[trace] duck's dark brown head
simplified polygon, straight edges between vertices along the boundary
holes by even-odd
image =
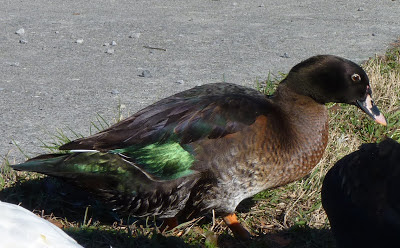
[[[372,93],[369,82],[369,78],[363,69],[358,65],[353,62],[337,56],[329,55],[319,55],[310,58],[298,64],[291,69],[287,77],[283,82],[293,90],[299,94],[311,97],[317,102],[323,104],[330,102],[353,104],[360,108],[377,122],[386,126],[386,120],[375,105],[371,97]]]

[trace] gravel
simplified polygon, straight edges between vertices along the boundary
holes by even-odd
[[[142,77],[147,78],[151,78],[152,76],[149,70],[143,70],[139,76]]]
[[[111,91],[111,94],[118,95],[116,94],[120,94],[120,92],[118,90],[114,89]]]
[[[108,48],[106,52],[108,54],[114,54],[114,52],[115,52],[113,48]]]
[[[19,28],[21,29],[18,29],[15,33],[19,35],[23,35],[25,32],[24,28]]]

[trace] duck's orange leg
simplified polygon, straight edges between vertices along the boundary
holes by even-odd
[[[170,217],[172,218],[168,218],[164,219],[164,221],[161,227],[160,226],[160,231],[163,232],[165,230],[166,231],[170,230],[174,228],[179,225],[177,218],[175,217]]]
[[[250,239],[251,235],[250,234],[239,222],[237,218],[236,214],[230,214],[222,218],[231,230],[236,238],[238,238],[244,240]]]

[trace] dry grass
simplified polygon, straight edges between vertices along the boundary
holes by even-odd
[[[255,237],[252,241],[245,243],[233,239],[222,220],[218,218],[207,217],[198,219],[185,223],[171,231],[160,234],[155,224],[161,224],[151,218],[144,220],[125,217],[121,219],[90,196],[56,180],[30,173],[15,172],[10,169],[6,157],[1,164],[0,189],[0,200],[19,203],[64,228],[80,243],[86,247],[166,247],[217,247],[217,242],[219,247],[334,247],[334,242],[329,230],[329,224],[321,204],[320,191],[324,175],[335,162],[347,154],[357,149],[362,143],[379,141],[386,136],[399,140],[400,136],[399,108],[400,90],[400,66],[399,45],[383,56],[372,58],[362,65],[369,75],[376,103],[388,119],[388,127],[377,126],[367,117],[353,106],[341,105],[329,105],[330,113],[330,139],[324,156],[309,176],[301,180],[280,188],[263,192],[257,195],[251,200],[243,202],[238,208],[240,220],[251,230]],[[65,135],[61,132],[60,138],[65,139]]]

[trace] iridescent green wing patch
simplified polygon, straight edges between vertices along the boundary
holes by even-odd
[[[165,143],[155,143],[144,146],[136,145],[121,149],[116,149],[109,152],[120,153],[130,157],[135,163],[148,173],[162,180],[172,180],[192,174],[194,171],[190,169],[195,161],[195,157],[188,151],[189,146],[185,146],[186,150],[177,142],[169,142]]]

